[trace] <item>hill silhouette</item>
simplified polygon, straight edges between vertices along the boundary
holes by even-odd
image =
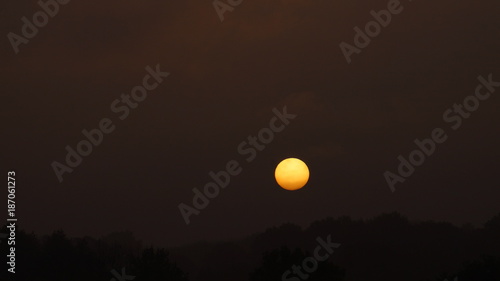
[[[283,274],[294,266],[301,266],[307,258],[314,255],[322,240],[326,241],[327,237],[340,245],[323,261],[318,261],[316,269],[307,276],[307,280],[353,281],[362,280],[397,280],[416,281],[453,280],[500,281],[500,214],[485,223],[483,227],[476,228],[469,225],[458,227],[449,223],[428,221],[412,222],[397,213],[381,215],[369,220],[354,220],[348,217],[328,218],[314,222],[304,229],[296,225],[287,223],[236,241],[202,242],[168,249],[144,246],[129,232],[117,232],[98,239],[89,237],[69,238],[60,230],[44,237],[18,230],[16,242],[16,280],[111,280],[117,276],[127,276],[122,280],[178,280],[207,281],[242,280],[257,281],[278,280],[306,280],[292,273],[285,279]],[[9,280],[9,273],[3,270],[0,274],[0,280]],[[1,253],[7,253],[7,243],[0,243]],[[7,262],[5,254],[0,258],[3,265]],[[6,233],[5,226],[1,232]]]

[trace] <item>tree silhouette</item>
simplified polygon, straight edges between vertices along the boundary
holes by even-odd
[[[448,223],[427,221],[412,223],[397,213],[393,213],[366,220],[353,220],[347,217],[329,218],[314,222],[304,230],[297,225],[287,224],[271,228],[264,232],[252,235],[242,240],[199,243],[170,249],[152,248],[144,249],[140,241],[136,240],[130,232],[119,232],[97,239],[88,237],[80,238],[68,238],[63,231],[57,231],[49,235],[41,236],[27,233],[20,228],[16,229],[16,272],[15,279],[22,281],[66,281],[111,280],[120,281],[113,273],[122,274],[123,268],[128,276],[135,276],[134,281],[159,281],[163,280],[185,281],[189,278],[180,268],[187,269],[194,281],[228,281],[235,280],[248,281],[283,281],[283,274],[289,270],[285,280],[296,281],[302,280],[291,266],[300,266],[308,281],[362,280],[411,281],[433,280],[437,281],[452,280],[457,276],[459,281],[500,281],[500,215],[493,217],[481,229],[472,226],[458,227]],[[304,260],[311,255],[302,249],[313,249],[317,246],[316,237],[326,237],[331,235],[333,241],[342,243],[341,249],[330,257],[336,261],[334,266],[329,259],[318,263],[317,269],[308,274],[303,267]],[[4,236],[0,241],[0,263],[7,265],[7,255],[10,251],[9,238]],[[0,280],[10,280],[13,276],[4,268],[0,273]],[[3,225],[0,232],[8,236],[9,230]]]
[[[461,281],[478,281],[476,280],[485,281],[496,281],[500,280],[500,257],[498,256],[495,257],[491,256],[485,256],[480,260],[467,263],[464,267],[460,272],[457,279]]]
[[[309,255],[298,248],[292,251],[287,247],[283,247],[263,254],[262,265],[250,274],[250,281],[268,281],[285,280],[283,276],[286,271],[291,270],[292,266],[301,266],[303,262]],[[344,271],[327,261],[318,262],[318,268],[307,277],[307,280],[312,281],[339,281],[344,279]],[[290,277],[286,280],[299,280],[301,279],[293,279],[299,277]]]
[[[170,262],[168,252],[164,249],[156,249],[152,248],[145,249],[139,258],[134,258],[132,262],[131,271],[137,276],[136,280],[140,281],[188,281],[187,275],[183,271],[179,269],[175,263]]]

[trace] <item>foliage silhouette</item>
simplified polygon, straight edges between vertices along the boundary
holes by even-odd
[[[137,277],[136,281],[158,281],[163,280],[188,281],[187,275],[178,268],[176,264],[170,262],[168,252],[164,249],[156,249],[152,248],[145,249],[139,258],[134,258],[131,266],[131,270]]]
[[[18,228],[16,232],[16,280],[25,281],[67,281],[110,280],[114,277],[110,270],[120,271],[125,267],[127,275],[136,276],[135,281],[147,280],[194,281],[218,281],[249,280],[253,281],[282,280],[283,274],[294,265],[301,266],[303,261],[318,244],[315,238],[331,236],[331,240],[342,245],[327,261],[320,262],[317,269],[307,280],[336,280],[353,281],[358,280],[413,281],[454,279],[456,275],[460,281],[500,281],[500,214],[492,218],[482,227],[477,228],[470,225],[459,227],[443,222],[411,222],[398,213],[384,214],[369,220],[355,220],[348,217],[328,218],[314,222],[305,229],[293,224],[287,223],[250,236],[244,239],[227,242],[205,242],[168,249],[151,247],[146,249],[130,232],[119,232],[97,239],[88,237],[78,238],[68,238],[62,230],[45,236],[38,236]],[[6,270],[7,258],[10,248],[8,237],[2,239],[0,245],[0,263],[5,265],[0,272],[0,280],[10,280],[11,274]],[[6,226],[0,228],[0,233],[8,233]]]
[[[287,247],[281,247],[281,248],[270,252],[266,252],[263,256],[262,265],[250,274],[250,281],[265,281],[286,280],[282,277],[286,271],[291,270],[293,265],[301,266],[303,262],[309,255],[298,248],[292,251]],[[307,280],[312,281],[340,281],[344,279],[344,271],[327,261],[319,262],[317,270],[307,275]],[[298,277],[290,275],[287,280],[299,280]]]

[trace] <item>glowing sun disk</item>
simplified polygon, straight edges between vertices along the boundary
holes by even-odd
[[[279,163],[275,171],[275,177],[278,184],[283,188],[287,190],[296,190],[302,188],[308,182],[309,178],[309,170],[306,164],[302,160],[295,158],[287,158]]]

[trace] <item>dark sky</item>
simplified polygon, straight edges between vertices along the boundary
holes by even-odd
[[[344,41],[353,45],[354,26],[362,27],[373,18],[369,11],[386,9],[388,1],[365,1],[245,0],[221,21],[210,1],[72,1],[67,4],[26,44],[21,45],[16,56],[7,36],[10,31],[21,35],[22,17],[31,18],[40,8],[35,1],[6,1],[1,12],[1,68],[2,174],[13,168],[17,174],[17,204],[19,223],[23,228],[44,234],[61,228],[71,236],[100,236],[114,231],[129,230],[148,243],[170,246],[202,240],[220,240],[247,235],[287,221],[304,225],[324,217],[346,215],[356,218],[369,218],[385,212],[397,211],[414,220],[442,220],[460,224],[468,222],[479,225],[499,212],[500,180],[498,176],[500,87],[455,131],[443,119],[443,113],[475,92],[479,74],[500,82],[500,7],[496,1],[401,1],[403,10],[348,64],[338,45]],[[222,170],[229,160],[237,160],[244,170],[186,226],[178,208],[180,202],[192,205],[193,187],[201,189],[210,179],[208,172]],[[403,183],[397,183],[395,192],[391,192],[382,173],[388,170],[396,173],[399,155],[407,156],[415,147],[414,140],[430,137],[432,129],[444,128],[449,138]],[[60,184],[50,164],[54,161],[64,162],[66,144],[73,147],[84,138],[81,131],[97,128],[101,118],[110,118],[116,127],[71,174],[64,174],[64,181]],[[250,164],[237,151],[238,144],[268,125],[273,115],[272,109],[284,107],[297,116]],[[170,74],[124,121],[109,109],[113,101],[142,83],[146,66],[157,66]],[[280,189],[274,181],[274,168],[283,158],[300,157],[310,166],[311,178],[306,188],[293,192]]]

